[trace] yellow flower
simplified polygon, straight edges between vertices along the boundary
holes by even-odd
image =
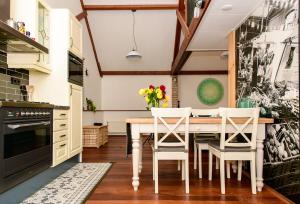
[[[158,94],[162,94],[162,91],[160,89],[156,89],[156,93]]]
[[[162,106],[163,108],[167,108],[168,107],[168,103],[163,103]]]
[[[168,102],[169,100],[169,96],[166,95],[165,97],[165,101]]]
[[[141,95],[141,96],[145,94],[145,89],[140,89],[139,91],[139,95]]]
[[[150,100],[148,96],[146,96],[145,99],[145,100],[148,104]]]
[[[153,89],[148,89],[148,94],[152,94],[153,93]]]
[[[157,93],[157,97],[158,99],[162,99],[163,95],[162,93]]]

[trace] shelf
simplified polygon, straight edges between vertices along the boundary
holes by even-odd
[[[8,68],[19,69],[26,69],[30,71],[33,70],[31,71],[36,71],[44,73],[49,74],[51,73],[51,69],[47,68],[43,66],[41,66],[38,64],[8,64]]]
[[[8,25],[2,21],[0,21],[0,51],[7,53],[44,53],[48,54],[48,48],[47,48],[16,30]]]

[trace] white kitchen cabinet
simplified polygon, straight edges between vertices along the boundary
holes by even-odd
[[[50,41],[50,8],[44,0],[10,0],[10,10],[11,16],[15,21],[24,22],[26,30],[30,32],[30,37],[35,39],[39,43],[45,47],[49,49]],[[23,68],[37,71],[45,73],[49,73],[51,72],[49,59],[49,55],[45,53],[34,53],[30,54],[14,53],[8,53],[7,58],[8,68]]]
[[[69,147],[69,158],[81,153],[83,149],[82,125],[82,87],[70,83],[70,126]]]
[[[70,16],[70,51],[74,54],[81,58],[82,58],[82,26],[81,24],[72,13]]]
[[[53,114],[53,160],[52,165],[53,167],[65,161],[69,158],[68,152],[69,144],[69,134],[70,130],[69,125],[69,110],[60,110],[54,109]]]

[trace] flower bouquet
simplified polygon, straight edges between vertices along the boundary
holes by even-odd
[[[149,111],[151,107],[158,107],[162,106],[164,108],[168,107],[169,96],[166,95],[166,88],[164,85],[158,86],[160,87],[155,87],[152,85],[150,85],[149,88],[143,88],[139,90],[139,95],[143,96],[144,97],[146,102],[147,102],[147,107],[145,108]]]

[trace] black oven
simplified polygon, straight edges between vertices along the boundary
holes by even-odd
[[[8,108],[1,108],[1,112],[0,145],[0,192],[1,192],[17,184],[51,166],[52,162],[52,109],[36,108],[15,108],[10,107]]]
[[[69,52],[69,82],[70,82],[77,85],[82,86],[83,86],[83,60],[81,59],[75,55],[73,53]]]

